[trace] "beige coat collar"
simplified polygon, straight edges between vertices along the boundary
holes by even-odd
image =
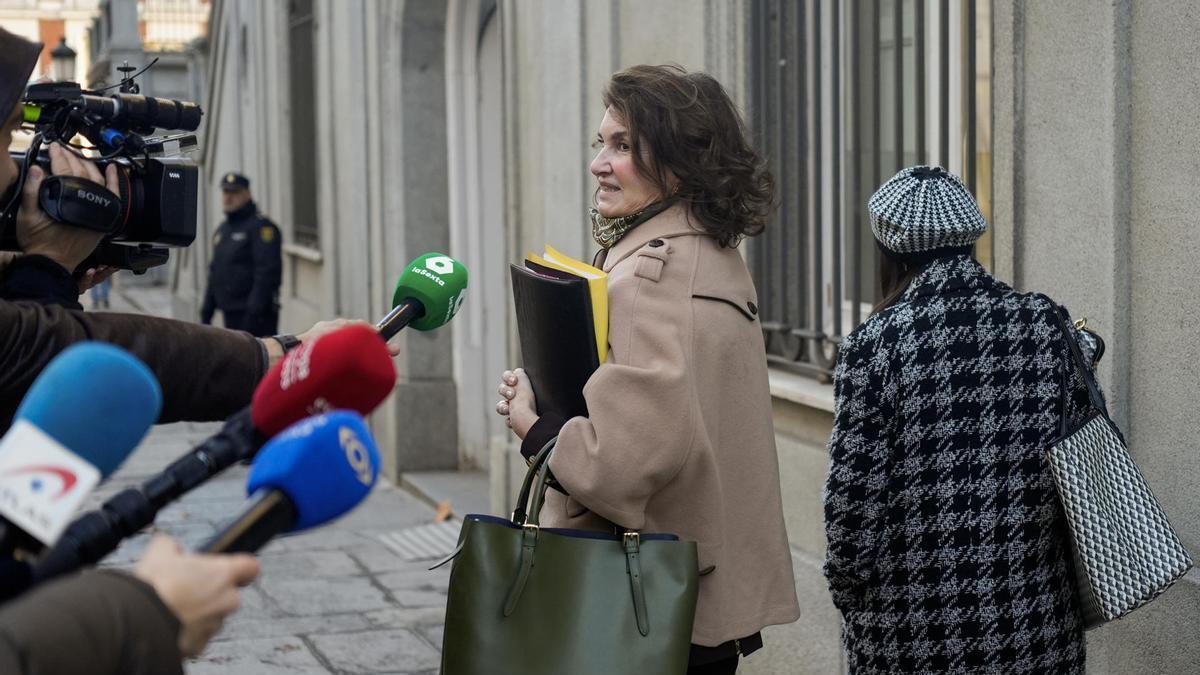
[[[607,273],[620,262],[654,239],[660,239],[692,235],[702,235],[706,233],[694,225],[694,218],[689,218],[686,205],[678,203],[631,230],[606,252],[602,251],[598,259],[603,270]]]

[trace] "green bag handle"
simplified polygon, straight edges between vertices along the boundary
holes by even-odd
[[[557,436],[546,443],[539,451],[532,462],[523,483],[518,497],[516,506],[511,516],[511,523],[524,527],[527,516],[525,509],[532,486],[532,480],[540,467],[548,460],[550,453],[556,442]],[[430,571],[439,568],[457,558],[467,544],[464,538],[458,544],[454,551],[448,556],[430,567]],[[536,515],[533,523],[536,527]],[[537,508],[540,509],[540,503]]]
[[[533,490],[533,501],[524,524],[536,527],[539,525],[540,511],[543,504],[548,486],[547,480],[550,474],[549,459],[557,439],[553,439],[538,454],[546,453],[544,457],[540,457],[540,463],[536,458],[530,473],[537,469],[536,483],[531,483],[528,487]],[[532,488],[533,484],[537,485],[536,489]]]
[[[547,481],[549,474],[549,458],[557,441],[556,437],[545,444],[531,463],[523,483],[513,515],[513,523],[521,526],[523,531],[521,554],[516,578],[507,596],[502,614],[507,618],[514,612],[530,576],[533,567],[539,528],[540,511],[548,488]],[[640,565],[640,536],[638,532],[630,530],[624,532],[622,540],[635,615],[639,631],[644,637],[649,635],[649,625]],[[524,509],[532,491],[533,501],[527,514]],[[535,480],[538,487],[534,490]]]
[[[520,527],[526,523],[527,514],[525,510],[528,502],[534,479],[540,467],[544,464],[548,466],[548,460],[551,452],[557,441],[557,437],[551,439],[540,449],[531,462],[519,493],[515,507],[511,517],[512,522]],[[536,516],[538,509],[534,509],[535,524],[537,523]]]
[[[539,527],[539,514],[546,488],[545,479],[549,470],[548,459],[556,442],[556,438],[547,442],[535,457],[528,470],[513,513],[513,523],[522,526],[522,545],[517,575],[507,595],[503,610],[503,616],[508,617],[514,612],[530,576],[533,567]],[[531,491],[534,499],[528,515],[524,510]],[[540,489],[533,491],[533,485],[536,478],[541,484]]]

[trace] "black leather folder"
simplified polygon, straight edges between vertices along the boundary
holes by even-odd
[[[593,372],[599,367],[589,288],[586,279],[527,262],[528,267],[510,265],[516,315],[524,369],[532,382],[539,414],[557,413],[565,419],[588,415],[582,389]]]

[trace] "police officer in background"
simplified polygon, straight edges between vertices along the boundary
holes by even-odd
[[[272,336],[277,332],[278,314],[278,294],[281,281],[281,251],[280,230],[268,219],[259,213],[249,190],[249,181],[245,176],[231,172],[224,175],[221,182],[226,219],[218,228],[213,239],[213,252],[207,289],[201,311],[201,321],[210,324],[215,310],[222,311],[225,328],[244,330],[256,336]]]

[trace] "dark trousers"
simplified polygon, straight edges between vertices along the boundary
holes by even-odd
[[[731,658],[698,666],[689,667],[687,671],[688,675],[732,675],[737,669],[739,661],[739,657],[735,656]]]
[[[246,331],[257,337],[267,337],[278,334],[278,311],[273,311],[262,314],[252,314],[246,311],[233,312],[222,310],[224,326],[230,329]]]

